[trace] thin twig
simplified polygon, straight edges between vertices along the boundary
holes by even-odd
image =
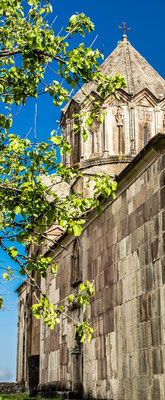
[[[23,139],[26,139],[29,135],[32,129],[32,127],[31,127],[26,135],[24,135]]]
[[[34,142],[36,145],[37,140],[36,133],[36,126],[37,112],[37,102],[35,105],[35,109],[34,124]]]
[[[57,35],[58,38],[60,34],[64,28],[63,25]]]
[[[57,18],[57,17],[56,15],[52,22],[50,26],[51,29],[52,27],[55,22]]]
[[[97,34],[90,46],[91,48],[97,39],[98,37],[98,34]]]

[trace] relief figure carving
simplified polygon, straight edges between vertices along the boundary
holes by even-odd
[[[123,154],[124,152],[124,145],[123,128],[123,114],[120,107],[118,107],[115,117],[117,126],[118,128],[118,152],[119,154]]]

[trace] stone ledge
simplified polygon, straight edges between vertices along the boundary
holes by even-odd
[[[63,387],[61,382],[49,382],[51,383],[40,384],[38,385],[37,390],[37,396],[42,397],[48,398],[59,397],[67,399],[80,399],[82,398],[81,394],[77,391],[67,390]]]
[[[16,394],[22,392],[23,388],[22,385],[16,382],[0,382],[0,394],[6,393],[9,394],[9,393],[12,394]]]

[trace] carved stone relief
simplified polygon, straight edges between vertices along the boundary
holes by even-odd
[[[123,126],[123,115],[121,111],[121,108],[119,107],[118,106],[117,111],[115,116],[116,120],[117,126]]]
[[[165,130],[165,111],[163,114],[163,130]]]
[[[151,111],[146,110],[138,109],[138,114],[137,112],[138,116],[138,119],[141,120],[149,122],[152,122],[153,118],[153,112]]]
[[[122,111],[120,107],[118,107],[117,110],[116,115],[115,113],[116,124],[118,128],[118,152],[119,154],[123,154],[124,152],[124,145],[123,128],[123,121],[124,117]]]

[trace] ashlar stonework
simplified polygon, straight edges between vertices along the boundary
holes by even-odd
[[[70,293],[77,294],[80,282],[88,280],[93,281],[95,293],[90,306],[81,310],[75,307],[69,309],[68,313],[72,319],[62,317],[59,325],[52,331],[40,320],[36,320],[31,313],[31,305],[36,302],[35,292],[24,282],[19,289],[17,382],[22,382],[33,392],[50,395],[60,390],[79,394],[86,398],[120,400],[165,400],[165,394],[165,122],[165,82],[130,44],[124,36],[122,41],[100,68],[104,72],[113,75],[117,72],[126,76],[127,88],[119,91],[119,100],[105,99],[104,106],[108,111],[103,127],[96,124],[90,132],[87,142],[83,143],[81,136],[77,137],[72,135],[72,114],[83,109],[83,94],[78,92],[62,113],[62,134],[73,145],[73,154],[64,156],[63,163],[76,166],[84,173],[84,177],[74,181],[71,189],[77,191],[81,189],[88,196],[93,188],[87,188],[87,178],[97,172],[108,173],[118,181],[117,198],[102,201],[103,212],[100,216],[94,211],[90,214],[79,239],[59,231],[58,226],[54,226],[53,234],[67,250],[57,247],[53,251],[53,257],[60,264],[56,277],[50,275],[38,283],[52,301],[58,304],[66,304],[66,298]],[[73,320],[81,322],[87,317],[95,329],[91,343],[80,343]],[[87,84],[85,90],[96,95],[93,85]],[[50,248],[47,244],[43,250],[49,254]]]

